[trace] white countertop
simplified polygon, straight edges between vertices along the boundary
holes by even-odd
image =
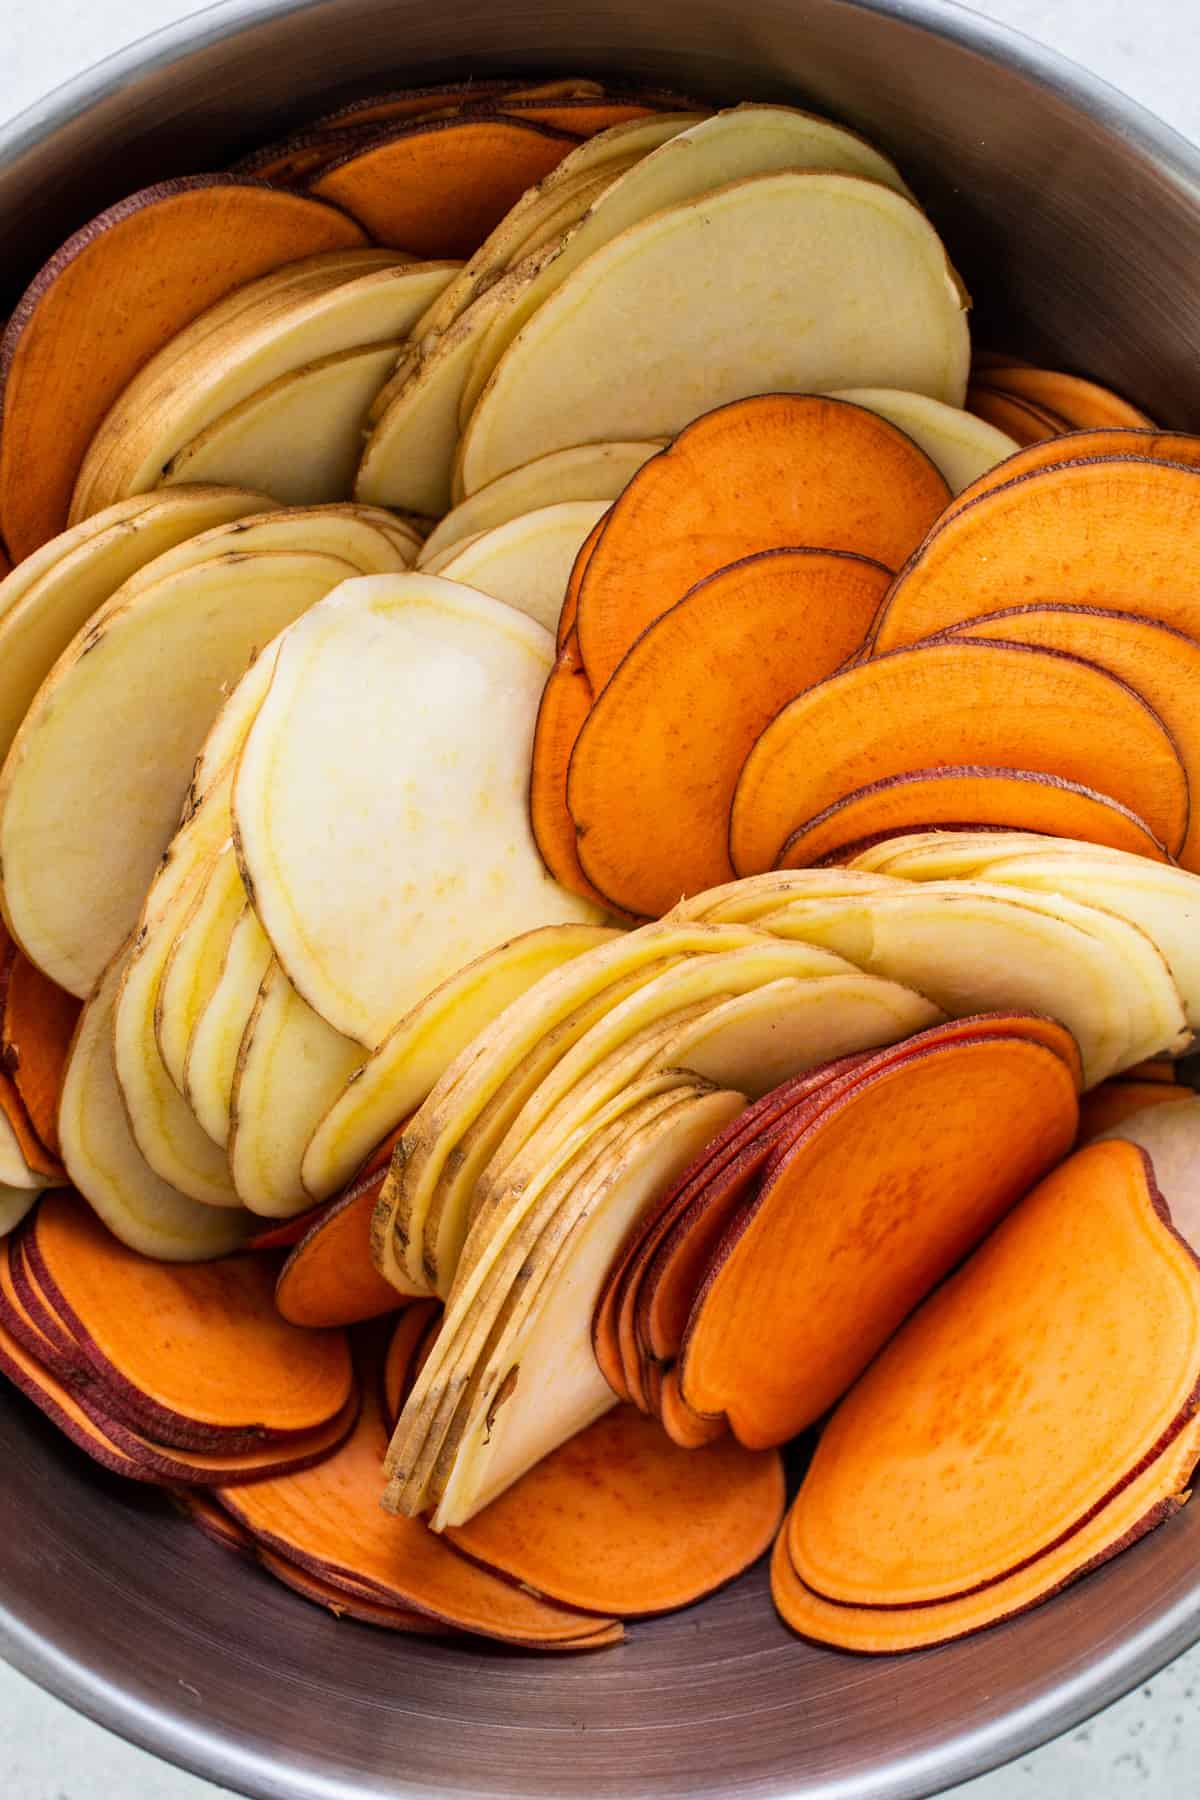
[[[1150,1683],[1088,1724],[1017,1763],[956,1790],[956,1800],[1192,1800],[1200,1791],[1200,1646]],[[1200,141],[1200,74],[1196,53],[1197,0],[1005,0],[991,0],[979,10],[1048,42],[1114,83],[1194,140]],[[0,1664],[0,1794],[7,1800],[202,1800],[222,1790],[156,1761],[84,1720]],[[15,113],[51,88],[137,37],[197,9],[188,0],[4,0],[5,40],[0,53],[0,118]]]

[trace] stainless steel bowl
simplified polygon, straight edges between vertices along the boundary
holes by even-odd
[[[904,1659],[857,1660],[796,1643],[774,1617],[761,1568],[700,1608],[637,1628],[617,1652],[551,1660],[400,1638],[340,1623],[239,1567],[146,1494],[98,1474],[15,1396],[0,1395],[0,1649],[29,1674],[96,1719],[165,1756],[246,1794],[324,1800],[342,1796],[784,1796],[844,1800],[925,1795],[1027,1749],[1117,1697],[1200,1637],[1200,1505],[1043,1609],[974,1640]],[[1041,351],[1113,382],[1167,424],[1200,418],[1200,155],[1127,100],[1026,40],[937,0],[554,0],[449,0],[230,0],[121,54],[28,112],[0,135],[0,272],[18,289],[57,242],[101,205],[164,175],[217,166],[325,102],[390,83],[427,81],[463,71],[577,70],[656,78],[715,96],[799,99],[860,127],[895,155],[941,226],[976,295],[980,329],[991,342]]]

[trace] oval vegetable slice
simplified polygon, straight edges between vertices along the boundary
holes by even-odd
[[[556,628],[567,584],[580,546],[609,509],[606,501],[591,499],[547,505],[479,533],[446,560],[438,560],[437,572],[446,579],[456,581],[500,599],[528,615],[551,632]]]
[[[583,668],[576,636],[573,629],[560,649],[539,703],[531,756],[529,803],[531,825],[541,858],[551,875],[567,889],[602,906],[607,903],[585,874],[579,859],[576,826],[567,804],[567,783],[571,756],[594,702],[594,692]]]
[[[847,389],[832,396],[876,412],[910,436],[937,466],[954,495],[1019,450],[1017,442],[973,414],[929,397],[890,388]]]

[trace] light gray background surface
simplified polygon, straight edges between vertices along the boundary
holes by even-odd
[[[1193,1800],[1200,1794],[1200,1647],[1091,1723],[1015,1764],[956,1790],[956,1800]],[[990,0],[979,9],[1063,51],[1142,102],[1195,141],[1200,141],[1200,58],[1196,0]],[[6,1800],[207,1800],[221,1790],[159,1763],[79,1717],[0,1664],[0,1795]],[[0,0],[5,26],[0,49],[0,118],[12,115],[56,85],[134,39],[196,10],[189,0]]]

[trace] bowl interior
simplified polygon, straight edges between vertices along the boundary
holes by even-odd
[[[1066,1727],[1177,1653],[1200,1632],[1200,1514],[1193,1509],[1049,1606],[974,1640],[905,1659],[852,1659],[798,1643],[775,1619],[761,1567],[698,1609],[634,1628],[621,1649],[589,1657],[541,1659],[342,1626],[267,1580],[247,1573],[154,1498],[96,1472],[16,1396],[0,1395],[0,1648],[36,1677],[118,1730],[228,1786],[259,1795],[707,1795],[902,1796],[930,1793]],[[883,10],[842,0],[658,0],[652,9],[621,0],[428,8],[406,0],[325,0],[313,5],[222,5],[106,65],[18,120],[0,140],[0,269],[16,295],[47,253],[101,205],[163,176],[219,166],[322,106],[367,90],[461,74],[546,69],[657,79],[720,99],[778,96],[856,124],[894,155],[937,221],[974,294],[980,340],[1046,355],[1115,384],[1165,424],[1185,425],[1200,413],[1200,160],[1129,103],[1019,39],[936,0]]]

